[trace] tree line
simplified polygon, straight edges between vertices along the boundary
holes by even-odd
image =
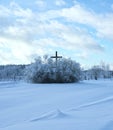
[[[110,71],[109,65],[104,65],[106,64],[102,65],[103,66],[100,65],[94,66],[87,70],[84,70],[83,73],[82,78],[85,80],[89,80],[96,79],[94,80],[102,79],[113,78],[113,72],[111,69]]]
[[[42,57],[37,57],[34,62],[28,65],[1,65],[0,68],[0,80],[23,80],[34,83],[68,83],[77,82],[81,80],[90,80],[94,79],[97,80],[101,78],[113,78],[113,70],[112,72],[109,68],[109,65],[105,65],[104,62],[102,65],[94,66],[87,70],[82,70],[80,64],[75,61],[74,61],[69,58],[63,58],[57,61],[57,66],[55,61],[48,56],[46,55]]]

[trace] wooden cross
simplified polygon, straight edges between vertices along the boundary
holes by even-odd
[[[56,55],[55,56],[51,56],[51,58],[55,58],[56,60],[56,66],[57,68],[57,64],[58,58],[62,58],[62,56],[58,56],[58,54],[56,50]]]

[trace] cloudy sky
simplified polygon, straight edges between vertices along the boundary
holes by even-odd
[[[113,63],[112,57],[113,55],[113,0],[0,0],[0,64],[26,64],[32,62],[35,56],[40,55],[48,54],[53,56],[56,50],[64,57],[70,57],[80,63],[84,66],[89,67],[95,64],[99,64],[103,61],[111,65],[112,67]]]

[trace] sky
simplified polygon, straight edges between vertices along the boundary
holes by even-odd
[[[113,0],[0,0],[0,65],[9,64],[28,64],[32,62],[38,56],[42,56],[46,54],[51,56],[55,55],[55,51],[58,51],[58,54],[64,57],[68,57],[80,63],[84,68],[90,67],[94,65],[97,65],[103,62],[110,65],[113,70],[113,62],[112,58],[113,54]]]

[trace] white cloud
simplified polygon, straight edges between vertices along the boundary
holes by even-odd
[[[46,2],[43,0],[37,0],[36,3],[36,4],[38,7],[38,8],[42,9],[46,7]]]
[[[85,50],[94,51],[92,50],[99,51],[103,51],[104,49],[101,45],[94,40],[94,38],[93,38],[83,29],[78,27],[74,27],[69,25],[65,25],[54,20],[50,20],[52,21],[48,23],[50,24],[45,24],[45,31],[46,31],[50,34],[55,37],[53,44],[52,42],[53,46],[56,40],[57,41],[56,44],[60,45],[60,47],[70,50],[78,49],[79,50],[83,50],[87,51]],[[49,45],[50,42],[48,42],[48,45]],[[48,41],[48,39],[46,40]]]
[[[0,53],[1,57],[0,58],[1,64],[26,64],[30,63],[33,59],[31,59],[31,57],[33,54],[38,55],[40,54],[41,55],[45,53],[43,52],[44,50],[40,45],[39,47],[37,43],[34,47],[33,44],[28,43],[23,41],[20,41],[13,39],[0,37]]]
[[[19,6],[19,5],[15,3],[11,3],[9,7],[0,6],[1,10],[0,9],[0,14],[4,13],[5,15],[5,21],[9,21],[7,25],[7,26],[0,22],[1,26],[0,31],[1,34],[0,39],[0,45],[4,44],[5,48],[11,50],[10,54],[6,51],[5,53],[2,51],[0,52],[2,56],[0,57],[3,59],[2,57],[6,57],[6,59],[10,59],[11,56],[15,60],[10,62],[17,63],[19,62],[22,63],[26,63],[30,62],[31,58],[34,54],[38,55],[36,54],[42,55],[46,53],[49,53],[55,49],[58,48],[63,49],[61,50],[75,51],[75,54],[71,54],[77,56],[86,58],[90,54],[96,52],[102,52],[104,51],[104,47],[89,33],[89,30],[82,26],[80,26],[76,27],[76,23],[90,27],[94,28],[96,30],[96,34],[94,34],[98,37],[106,37],[109,39],[113,39],[113,34],[112,29],[113,27],[112,22],[113,24],[113,19],[112,14],[97,14],[84,8],[77,3],[73,6],[69,8],[66,8],[58,10],[50,10],[44,13],[34,12],[31,9],[27,8],[23,8]],[[41,8],[45,2],[42,0],[37,2]],[[65,22],[63,22],[59,19],[61,19],[62,17]],[[3,17],[0,16],[0,17],[3,21]],[[9,62],[8,60],[5,60],[5,62]],[[78,51],[83,53],[77,53]],[[12,19],[11,21],[9,20]],[[42,5],[41,4],[42,1]],[[3,46],[2,49],[3,50]]]
[[[61,11],[61,16],[65,18],[69,21],[72,22],[76,22],[81,24],[86,25],[93,28],[97,31],[98,36],[100,36],[104,38],[107,38],[113,40],[113,32],[112,30],[113,26],[112,22],[113,24],[113,13],[101,14],[96,14],[96,13],[86,9],[77,4],[76,5],[70,8],[66,8]]]
[[[9,14],[19,18],[25,18],[23,19],[28,18],[28,19],[32,18],[33,14],[32,10],[28,8],[24,9],[16,3],[15,2],[11,2],[10,5],[10,9],[12,14]]]
[[[0,5],[0,17],[6,17],[10,16],[11,13],[10,9],[9,9],[4,6]]]
[[[17,63],[24,63],[28,62],[27,56],[29,56],[31,51],[30,52],[30,47],[21,41],[21,42],[16,40],[3,38],[0,37],[0,44],[1,44],[3,45],[1,49],[1,55],[3,55],[11,65],[13,62],[13,64],[15,63],[19,64]],[[6,51],[4,52],[3,46],[4,47]],[[8,51],[9,49],[10,51],[10,52]],[[3,62],[4,64],[4,59]]]
[[[82,52],[78,53],[74,56],[79,58],[82,59],[86,59],[86,61],[89,55],[89,53],[87,52]]]
[[[56,0],[55,3],[57,6],[62,6],[66,4],[67,3],[63,0]]]

